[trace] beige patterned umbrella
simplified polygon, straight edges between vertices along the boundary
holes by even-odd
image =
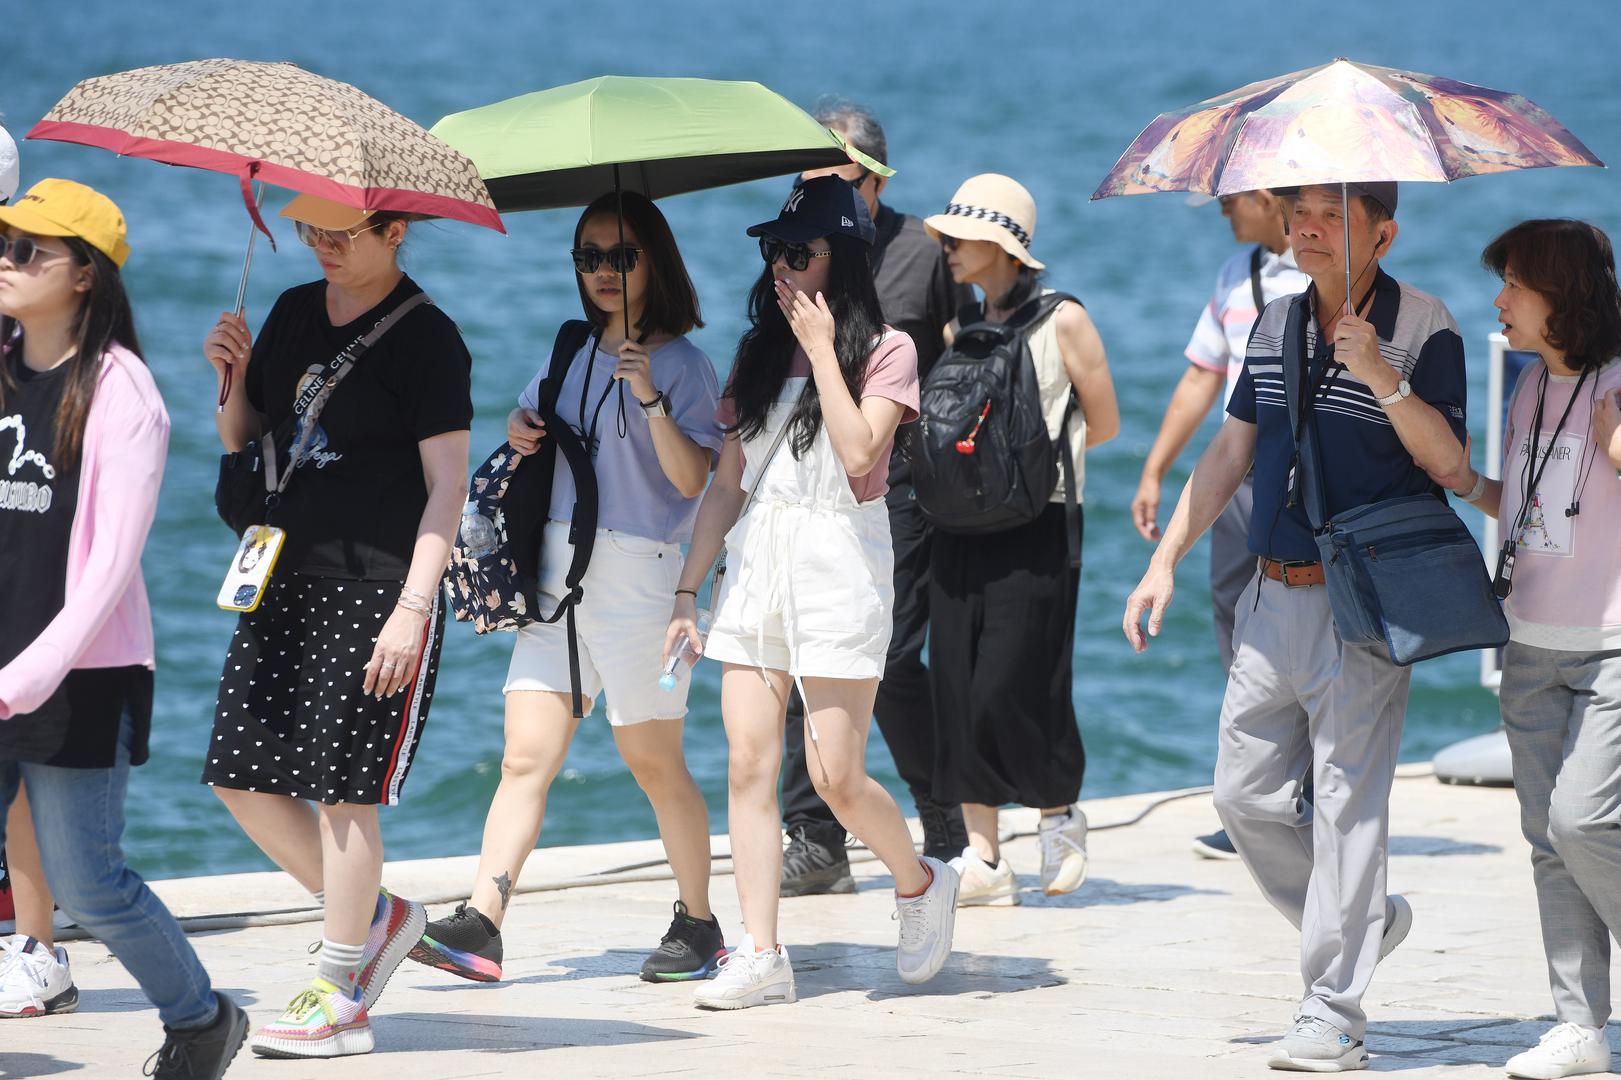
[[[275,244],[250,189],[254,179],[369,211],[386,210],[454,219],[506,231],[472,160],[354,86],[310,73],[290,63],[211,59],[135,69],[80,81],[29,133],[27,137],[91,145],[125,155],[237,175],[253,225]],[[242,309],[252,252],[252,233],[235,308]]]
[[[351,85],[312,74],[292,64],[210,59],[136,69],[80,81],[29,133],[29,137],[86,144],[126,155],[238,175],[255,221],[262,227],[247,191],[254,179],[367,210],[390,210],[461,220],[505,231],[474,163],[427,131]]]

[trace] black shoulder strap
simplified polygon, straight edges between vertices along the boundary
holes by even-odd
[[[588,450],[580,436],[557,416],[554,407],[539,409],[546,424],[548,436],[567,463],[575,482],[576,493],[570,528],[570,542],[574,553],[564,579],[568,591],[550,616],[539,616],[541,622],[554,623],[561,618],[566,619],[573,714],[575,718],[583,717],[583,708],[575,611],[583,596],[583,580],[592,556],[598,517],[598,491],[593,463]]]
[[[1079,299],[1070,294],[1056,291],[1039,295],[1029,300],[1011,315],[1007,323],[1022,333],[1028,333],[1036,328],[1055,312],[1056,308],[1066,301],[1081,304]]]
[[[537,395],[538,411],[544,414],[555,409],[561,386],[573,357],[595,335],[595,326],[584,320],[568,320],[560,326],[547,367],[547,372],[540,385]]]
[[[1260,273],[1264,255],[1262,246],[1258,244],[1252,251],[1249,262],[1249,277],[1253,299],[1258,315],[1265,305]]]
[[[1288,476],[1286,497],[1292,504],[1297,492],[1302,496],[1309,521],[1314,529],[1321,529],[1327,517],[1320,458],[1317,452],[1315,425],[1310,422],[1311,408],[1305,397],[1309,383],[1308,358],[1306,352],[1306,324],[1309,290],[1290,300],[1281,350],[1286,411],[1294,448]]]

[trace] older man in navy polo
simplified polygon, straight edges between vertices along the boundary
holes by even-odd
[[[1254,506],[1248,538],[1258,571],[1239,601],[1234,636],[1235,655],[1220,719],[1215,802],[1224,825],[1266,898],[1300,930],[1304,992],[1293,1027],[1272,1052],[1273,1068],[1336,1072],[1368,1067],[1362,1000],[1377,962],[1399,944],[1411,927],[1411,907],[1385,890],[1388,802],[1408,695],[1409,669],[1394,665],[1383,650],[1342,644],[1336,632],[1313,536],[1303,505],[1289,497],[1294,442],[1284,391],[1285,325],[1292,302],[1305,303],[1310,409],[1318,433],[1330,515],[1366,503],[1428,491],[1441,495],[1426,473],[1454,466],[1464,452],[1465,388],[1462,341],[1443,303],[1385,274],[1378,265],[1396,238],[1396,186],[1388,183],[1352,186],[1348,206],[1337,184],[1282,193],[1296,261],[1313,282],[1302,298],[1270,302],[1251,335],[1243,372],[1228,403],[1229,417],[1196,467],[1146,574],[1127,602],[1123,629],[1138,652],[1148,647],[1140,623],[1146,611],[1149,635],[1157,635],[1172,597],[1175,566],[1223,509],[1254,464]],[[1300,800],[1301,779],[1309,772],[1315,782],[1315,806]],[[1351,267],[1354,314],[1346,310],[1346,264]],[[1349,252],[1342,238],[1349,215]]]

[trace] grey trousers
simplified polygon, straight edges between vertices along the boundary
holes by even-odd
[[[1559,1020],[1601,1028],[1610,1017],[1610,936],[1621,931],[1621,650],[1591,653],[1544,649],[1511,641],[1504,653],[1500,693],[1524,835],[1529,843],[1551,988]]]
[[[1249,549],[1248,534],[1253,504],[1253,474],[1244,481],[1212,527],[1210,534],[1210,563],[1209,580],[1215,633],[1224,671],[1230,669],[1234,658],[1233,639],[1236,606],[1240,596],[1256,571],[1256,558]]]
[[[1264,896],[1300,931],[1303,996],[1299,1014],[1325,1019],[1356,1039],[1363,1039],[1367,1020],[1360,1004],[1377,963],[1386,914],[1388,808],[1411,676],[1373,648],[1340,644],[1324,587],[1287,588],[1256,573],[1236,609],[1235,653],[1221,715],[1214,801],[1223,824]],[[1308,769],[1315,782],[1314,802],[1303,803],[1300,790]]]

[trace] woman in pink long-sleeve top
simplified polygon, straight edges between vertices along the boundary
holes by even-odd
[[[153,1064],[159,1077],[220,1077],[245,1038],[247,1018],[229,999],[217,993],[175,919],[124,861],[120,846],[129,768],[145,761],[152,702],[153,632],[139,560],[154,515],[170,428],[160,395],[142,360],[120,271],[129,251],[122,214],[108,198],[72,181],[46,179],[0,213],[0,567],[0,793],[0,819],[25,782],[46,876],[64,910],[112,950],[158,1009],[167,1037]],[[68,984],[41,988],[42,1009],[73,1008],[77,991]]]

